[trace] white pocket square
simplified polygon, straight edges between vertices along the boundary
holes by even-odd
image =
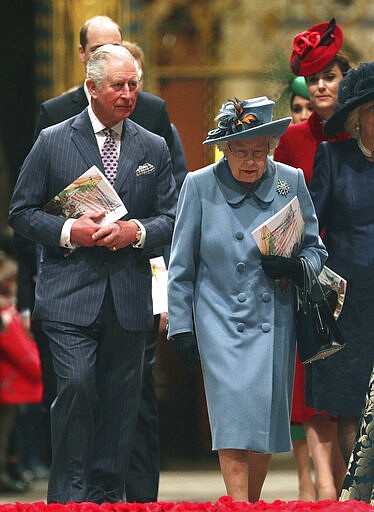
[[[136,171],[136,176],[139,176],[154,173],[155,171],[155,166],[149,163],[145,163],[145,164],[139,166]]]

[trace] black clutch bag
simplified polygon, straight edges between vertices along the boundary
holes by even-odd
[[[298,289],[298,301],[296,315],[296,331],[298,352],[300,360],[304,363],[310,363],[318,360],[327,358],[343,348],[345,343],[343,336],[337,324],[333,314],[337,303],[337,292],[326,286],[322,285],[319,281],[314,269],[308,258],[301,258],[303,266],[304,279],[303,287]],[[308,287],[307,270],[309,268],[315,280],[311,288]]]

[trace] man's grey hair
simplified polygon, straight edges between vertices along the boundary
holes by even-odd
[[[134,57],[127,49],[120,45],[107,44],[98,48],[89,59],[86,68],[86,78],[93,80],[97,88],[100,88],[107,75],[106,64],[114,57],[130,60],[134,65],[136,72],[137,79],[139,80],[141,76],[141,71],[139,65]]]

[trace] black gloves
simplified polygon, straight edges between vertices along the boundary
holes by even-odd
[[[174,341],[174,345],[178,360],[187,368],[192,371],[197,371],[200,365],[200,359],[195,335],[190,332],[185,333],[181,333],[175,334],[172,338]]]
[[[295,257],[291,257],[287,258],[282,256],[272,255],[262,255],[261,260],[262,267],[266,274],[273,279],[288,278],[292,280],[297,286],[302,286],[303,280],[303,267],[300,258]]]

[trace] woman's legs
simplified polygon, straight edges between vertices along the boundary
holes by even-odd
[[[343,456],[345,464],[348,467],[349,460],[355,439],[358,428],[359,422],[359,417],[338,417],[337,424],[337,430],[338,440],[341,452]]]
[[[249,451],[249,477],[248,481],[249,493],[249,502],[255,502],[259,500],[264,482],[266,476],[268,471],[271,459],[271,454],[262,454]]]
[[[224,449],[218,451],[221,470],[228,495],[232,497],[234,501],[249,501],[253,502],[258,501],[261,491],[269,466],[271,458],[271,454],[257,454],[249,450],[229,449]]]
[[[340,489],[340,486],[344,472],[344,466],[337,447],[336,424],[332,422],[329,416],[321,415],[315,415],[310,422],[305,424],[307,439],[315,470],[316,476],[317,500],[328,499],[336,499]]]
[[[316,491],[314,481],[312,477],[311,468],[309,449],[306,439],[296,439],[292,441],[294,458],[298,475],[299,493],[298,497],[300,500],[315,501],[316,497]]]

